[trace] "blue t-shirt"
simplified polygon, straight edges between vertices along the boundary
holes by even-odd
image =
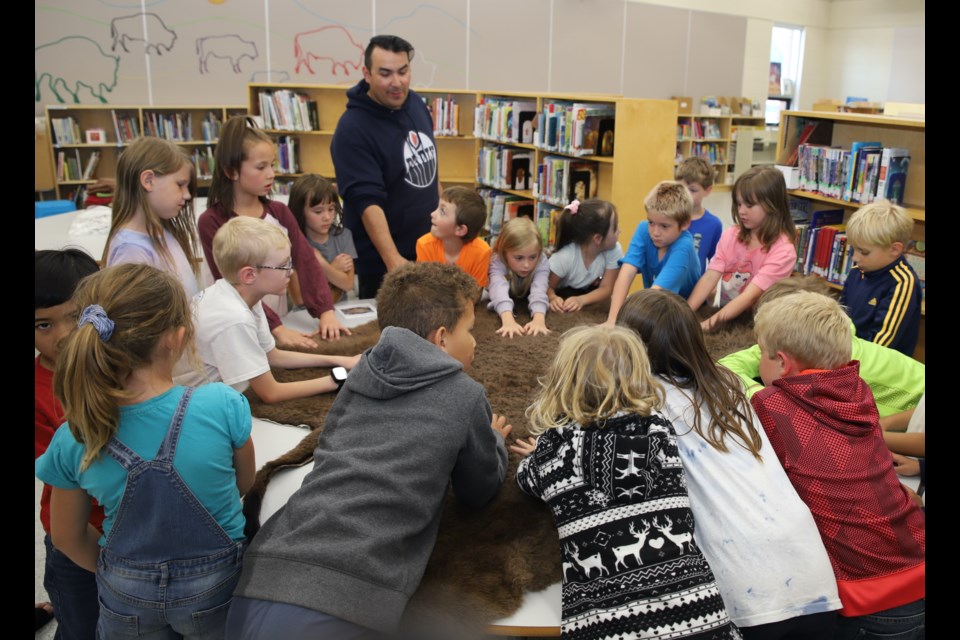
[[[695,250],[699,253],[701,272],[705,272],[710,260],[715,254],[718,243],[723,232],[721,220],[705,209],[704,215],[699,220],[692,220],[688,230],[693,237]]]
[[[243,395],[223,383],[210,383],[196,388],[186,411],[174,460],[174,467],[191,491],[233,540],[242,540],[245,521],[233,461],[234,450],[243,446],[250,437],[252,421],[249,403]],[[84,472],[79,469],[85,447],[75,439],[66,422],[56,432],[46,453],[35,461],[35,474],[45,484],[64,489],[82,489],[104,506],[105,517],[100,545],[104,545],[113,525],[124,491],[127,473],[105,450]],[[176,385],[165,393],[138,404],[120,407],[120,422],[116,437],[144,460],[154,459],[184,390],[182,386]]]
[[[693,239],[689,231],[683,231],[675,242],[668,247],[662,260],[658,257],[658,249],[650,239],[647,221],[643,221],[638,226],[632,238],[625,257],[620,261],[621,265],[625,263],[637,268],[641,274],[645,289],[654,285],[675,292],[685,298],[689,296],[701,275],[701,268],[698,255],[694,247]]]

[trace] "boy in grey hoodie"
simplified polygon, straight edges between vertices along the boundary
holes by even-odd
[[[495,497],[509,464],[504,441],[512,427],[492,412],[483,387],[464,372],[474,360],[474,307],[479,291],[474,279],[452,264],[410,263],[388,274],[376,298],[381,337],[353,368],[326,417],[314,458],[314,467],[285,506],[265,523],[245,553],[243,573],[228,617],[227,638],[243,640],[285,638],[366,638],[395,633],[409,598],[418,587],[435,542],[448,483],[461,503],[479,507]]]

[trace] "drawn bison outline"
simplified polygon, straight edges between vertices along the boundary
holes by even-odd
[[[259,56],[255,42],[246,40],[235,34],[207,36],[196,39],[196,51],[198,56],[200,74],[208,73],[208,58],[213,57],[229,60],[234,73],[241,73],[240,63],[244,57],[254,60]]]
[[[145,52],[150,53],[151,48],[160,56],[165,49],[168,53],[172,48],[177,38],[177,34],[166,26],[163,20],[156,13],[145,13],[144,12],[114,18],[111,22],[111,35],[112,41],[111,50],[115,51],[118,44],[123,48],[124,52],[129,53],[128,42],[141,41],[145,43]],[[159,41],[164,33],[169,36],[168,42]],[[136,35],[140,26],[144,29],[143,36]]]
[[[67,101],[58,89],[60,87],[73,98],[74,103],[80,103],[79,93],[82,87],[88,89],[93,97],[103,103],[107,102],[104,92],[112,92],[117,83],[120,56],[107,54],[97,42],[82,36],[68,36],[53,42],[35,47],[35,102],[41,102],[41,85],[47,79],[50,91],[61,104]]]

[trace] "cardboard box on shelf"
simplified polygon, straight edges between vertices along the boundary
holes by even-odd
[[[799,189],[799,168],[782,165],[774,165],[783,175],[785,180],[787,189]]]
[[[829,99],[821,99],[813,102],[812,110],[816,111],[839,112],[841,111],[843,105],[839,100]]]
[[[692,114],[693,104],[693,98],[684,96],[685,97],[679,97],[675,96],[671,98],[677,101],[678,105],[678,114],[683,115],[688,115]]]

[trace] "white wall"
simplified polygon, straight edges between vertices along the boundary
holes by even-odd
[[[744,96],[765,95],[769,60],[769,31],[774,23],[806,27],[801,83],[798,87],[795,108],[809,109],[816,100],[823,98],[844,99],[848,96],[862,96],[872,101],[925,102],[925,0],[726,0],[641,0],[646,3],[749,17],[743,83]],[[766,40],[766,53],[762,52]]]

